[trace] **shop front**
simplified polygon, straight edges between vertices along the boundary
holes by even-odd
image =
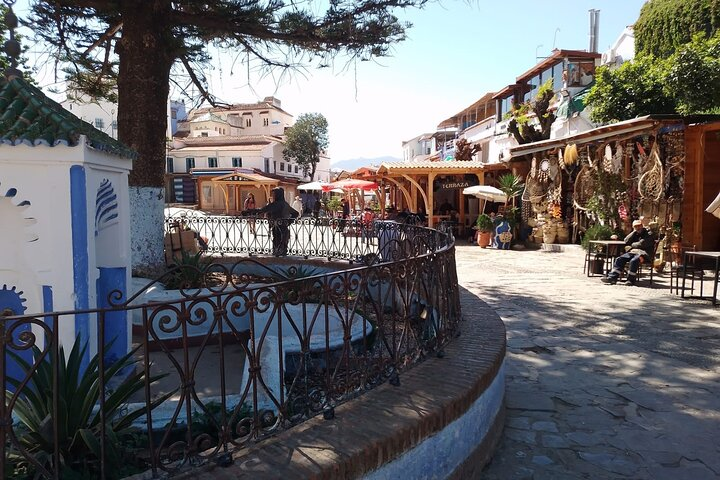
[[[703,211],[720,189],[720,122],[717,117],[647,116],[587,131],[568,137],[522,145],[511,149],[513,170],[526,171],[523,199],[523,219],[530,231],[530,238],[539,243],[576,243],[595,225],[607,226],[614,231],[628,232],[633,219],[639,219],[666,239],[667,244],[681,241],[702,249],[718,249],[720,245],[720,221]]]

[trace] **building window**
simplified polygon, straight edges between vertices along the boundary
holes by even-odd
[[[264,170],[267,174],[268,173],[270,172],[269,165],[270,159],[268,158],[264,158]]]
[[[195,158],[191,157],[189,157],[185,159],[186,161],[186,171],[188,171],[193,168],[195,168]]]
[[[247,127],[251,127],[251,118],[246,118],[245,121],[245,126]]]
[[[280,162],[280,171],[285,171],[285,164],[284,162]]]
[[[169,173],[173,173],[174,171],[174,162],[172,157],[166,157],[166,172]]]
[[[201,132],[201,137],[208,137],[208,132]]]
[[[213,168],[217,167],[218,166],[218,162],[216,157],[209,157],[208,160],[208,167]]]
[[[242,167],[242,158],[240,157],[233,157],[232,160],[232,166],[238,168],[238,167]]]
[[[269,118],[265,117],[267,118],[263,118],[263,126],[269,126]]]
[[[277,161],[273,161],[273,173],[276,173],[278,171],[277,168]]]
[[[104,127],[104,120],[101,118],[95,118],[95,127],[99,129],[103,129]]]
[[[298,167],[298,165],[295,165],[294,168],[294,173],[296,173],[297,174],[299,170]]]

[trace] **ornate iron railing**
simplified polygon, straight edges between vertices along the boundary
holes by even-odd
[[[28,316],[6,316],[0,320],[3,401],[0,405],[0,438],[4,452],[0,470],[6,478],[61,478],[71,471],[88,473],[92,478],[115,478],[129,466],[172,475],[182,469],[210,461],[229,462],[233,451],[321,413],[331,420],[335,406],[387,380],[397,384],[404,369],[431,354],[438,353],[457,331],[460,311],[452,234],[411,225],[378,222],[356,237],[351,229],[364,227],[351,221],[339,232],[338,220],[301,219],[291,224],[290,254],[301,257],[320,257],[321,261],[268,264],[266,259],[248,257],[202,265],[180,264],[127,299],[110,298],[111,308],[78,312],[57,312]],[[79,370],[98,370],[93,390],[80,382],[63,359],[60,329],[78,315],[87,315],[97,327],[98,339],[104,339],[109,322],[117,321],[117,312],[125,312],[133,321],[136,365],[123,367],[109,358],[107,341],[98,340],[89,346],[98,352],[96,360],[87,355]],[[228,217],[188,217],[185,224],[206,238],[209,252],[268,253],[267,221],[255,220],[257,238],[248,236],[249,219]],[[23,378],[7,379],[8,365],[35,348]],[[142,388],[117,406],[122,377],[141,382]],[[96,392],[79,403],[90,422],[82,424],[83,413],[69,409],[75,391]],[[172,293],[154,290],[159,282],[178,283],[184,287]],[[28,419],[34,403],[44,404],[46,413]],[[324,258],[349,259],[352,263],[328,262]]]

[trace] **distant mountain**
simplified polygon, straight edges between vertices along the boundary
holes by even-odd
[[[361,167],[373,165],[379,166],[381,163],[392,162],[398,162],[402,160],[396,157],[388,156],[382,156],[384,157],[366,158],[359,158],[343,160],[331,163],[331,169],[336,170],[340,170],[353,171]]]

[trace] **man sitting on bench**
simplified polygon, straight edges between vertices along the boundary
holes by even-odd
[[[625,245],[625,253],[616,258],[614,262],[613,269],[608,273],[607,277],[600,280],[607,284],[616,284],[625,266],[629,261],[629,266],[626,285],[635,285],[639,267],[642,262],[651,262],[650,254],[654,249],[654,239],[652,235],[644,226],[641,220],[636,220],[632,222],[633,231],[624,239]]]

